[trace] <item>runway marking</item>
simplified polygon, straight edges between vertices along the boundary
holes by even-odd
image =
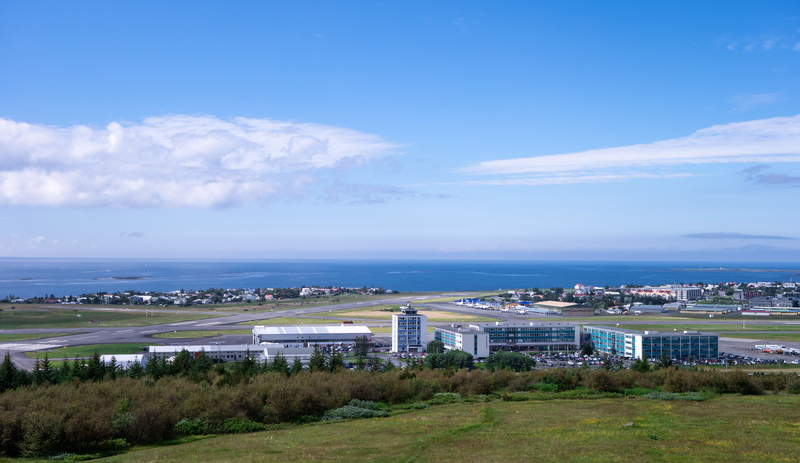
[[[218,325],[224,323],[222,322],[214,322],[210,323],[199,324],[196,326],[203,326]]]
[[[189,322],[184,322],[169,324],[169,326],[175,326],[180,325],[193,324],[197,322],[195,321],[187,321]]]
[[[133,329],[129,329],[127,330],[115,331],[118,333],[129,332],[133,331]]]
[[[9,343],[8,343],[3,343],[5,344],[0,344],[0,350],[17,351],[29,351],[49,349],[53,348],[53,344],[46,344],[42,343],[36,344]]]

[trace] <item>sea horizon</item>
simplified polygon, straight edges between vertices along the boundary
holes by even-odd
[[[183,289],[203,290],[210,288],[249,288],[310,286],[381,287],[403,292],[482,291],[504,289],[563,287],[570,288],[579,283],[596,286],[633,284],[640,285],[770,281],[790,281],[800,277],[800,266],[785,262],[687,261],[504,260],[342,259],[239,259],[203,258],[32,258],[0,257],[0,296],[33,297],[53,294],[58,297],[86,293],[129,291],[169,291]]]

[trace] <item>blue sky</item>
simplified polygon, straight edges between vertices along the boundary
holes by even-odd
[[[168,2],[1,3],[0,15],[0,256],[61,257],[164,257],[701,260],[722,261],[797,261],[800,257],[798,206],[800,183],[800,6],[795,2],[563,2],[417,2]]]

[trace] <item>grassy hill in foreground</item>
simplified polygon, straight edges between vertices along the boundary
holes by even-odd
[[[800,461],[800,419],[797,412],[800,407],[800,396],[766,395],[762,396],[724,396],[706,402],[666,401],[647,399],[554,400],[550,401],[473,403],[438,406],[428,409],[395,414],[390,417],[341,422],[319,423],[274,431],[217,437],[174,446],[146,449],[101,460],[110,462],[259,461],[366,461],[385,462],[408,461],[424,462],[445,461],[475,462],[558,461],[618,461],[622,462],[661,461]]]

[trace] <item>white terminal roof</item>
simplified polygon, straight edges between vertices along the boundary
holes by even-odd
[[[261,350],[258,346],[248,345],[213,345],[189,345],[167,346],[148,346],[148,351],[152,353],[178,353],[185,349],[189,352],[197,352],[201,351],[210,352],[215,352],[219,351],[230,352],[238,351],[243,352],[249,350],[252,352]]]
[[[322,326],[304,325],[302,326],[255,326],[253,329],[253,335],[305,335],[324,334],[351,335],[358,335],[360,334],[371,335],[372,333],[369,327],[361,325],[342,325]]]
[[[118,364],[124,364],[130,362],[141,362],[142,358],[145,357],[145,354],[118,354],[116,355],[101,355],[100,358],[101,361],[106,362],[110,361],[112,356]]]

